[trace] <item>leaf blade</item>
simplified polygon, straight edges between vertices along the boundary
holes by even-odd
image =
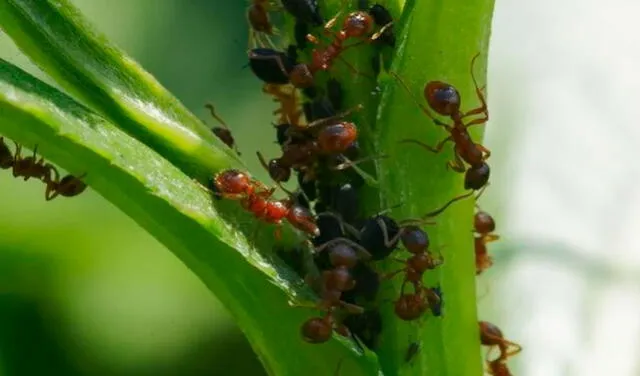
[[[223,144],[181,103],[136,62],[94,30],[75,7],[67,0],[0,0],[0,25],[24,53],[59,84],[77,98],[121,128],[158,152],[184,171],[204,182],[211,170],[242,164],[237,156]]]

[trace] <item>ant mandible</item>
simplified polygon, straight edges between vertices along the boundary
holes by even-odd
[[[439,81],[429,81],[424,88],[424,96],[430,108],[440,115],[449,116],[453,124],[447,124],[435,118],[429,109],[418,101],[411,93],[408,87],[397,74],[391,73],[401,84],[421,110],[436,124],[445,128],[450,135],[433,147],[417,140],[410,139],[402,140],[401,142],[415,143],[434,153],[439,153],[447,142],[454,142],[454,160],[448,162],[448,167],[459,173],[465,172],[465,161],[470,167],[465,174],[465,189],[479,190],[487,183],[490,173],[490,169],[486,161],[490,156],[490,151],[480,144],[473,141],[468,131],[470,126],[486,123],[489,119],[488,109],[482,90],[478,85],[473,69],[479,54],[478,52],[471,61],[471,74],[477,96],[482,105],[464,113],[460,111],[461,99],[458,90],[453,86],[447,83]],[[477,118],[466,123],[462,120],[472,115],[482,115],[481,119]]]

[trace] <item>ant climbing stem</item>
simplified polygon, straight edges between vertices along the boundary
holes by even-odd
[[[465,189],[478,190],[487,184],[490,174],[490,169],[486,161],[491,155],[491,151],[480,144],[473,141],[469,133],[468,128],[474,125],[484,124],[488,121],[489,117],[486,101],[474,73],[474,66],[479,54],[477,54],[471,59],[470,70],[476,94],[481,104],[480,106],[464,113],[460,111],[461,99],[459,92],[454,86],[441,81],[430,81],[425,85],[423,93],[429,108],[418,101],[404,81],[395,73],[391,73],[422,111],[427,116],[437,125],[444,127],[450,136],[440,141],[434,148],[418,140],[406,139],[399,141],[403,143],[414,143],[433,153],[439,153],[448,141],[455,144],[453,160],[447,163],[447,167],[457,172],[465,172]],[[428,108],[440,115],[449,117],[452,123],[448,124],[437,119]],[[466,123],[462,119],[476,115],[483,115]],[[466,169],[465,163],[471,167]]]
[[[221,127],[215,127],[211,129],[212,133],[217,136],[220,140],[230,148],[234,149],[234,150],[238,155],[242,155],[241,154],[235,142],[235,140],[230,129],[226,123],[222,118],[218,116],[213,105],[214,104],[209,103],[204,105],[209,111],[212,118],[213,118],[223,126]]]

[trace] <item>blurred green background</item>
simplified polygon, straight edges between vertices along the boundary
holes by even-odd
[[[12,178],[8,171],[0,174],[1,199],[0,234],[0,375],[193,375],[264,374],[258,361],[243,336],[213,296],[173,255],[138,226],[91,190],[74,199],[61,199],[45,202],[43,185],[35,181],[24,182]],[[211,124],[203,106],[208,100],[215,104],[220,115],[231,124],[243,150],[250,156],[259,147],[269,155],[276,151],[275,145],[264,145],[252,132],[258,130],[270,134],[271,102],[260,94],[260,86],[246,67],[247,28],[244,13],[247,5],[244,1],[178,0],[118,0],[76,0],[76,4],[97,28],[138,61],[195,113]],[[16,48],[5,35],[0,35],[0,55],[50,83]],[[249,160],[252,169],[258,170],[257,161]]]

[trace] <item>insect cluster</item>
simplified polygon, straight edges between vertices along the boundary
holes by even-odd
[[[401,77],[390,72],[428,118],[447,132],[448,136],[433,147],[420,140],[407,139],[400,142],[415,144],[432,153],[440,153],[448,142],[453,143],[454,159],[447,164],[449,168],[464,175],[464,187],[468,193],[452,198],[440,208],[416,218],[397,220],[382,212],[364,217],[359,204],[359,190],[373,179],[356,166],[375,157],[362,157],[358,141],[358,126],[348,118],[363,107],[344,108],[342,84],[332,75],[333,67],[340,62],[354,73],[361,74],[343,58],[343,52],[364,45],[375,45],[378,52],[394,48],[396,42],[391,14],[383,5],[359,1],[360,9],[349,13],[341,11],[326,22],[316,0],[282,0],[282,4],[253,0],[247,12],[250,28],[249,66],[256,77],[263,82],[263,90],[279,107],[274,111],[276,139],[281,148],[281,155],[268,160],[258,151],[257,156],[273,181],[289,195],[287,199],[273,200],[275,190],[238,170],[224,170],[212,178],[210,187],[215,197],[236,200],[258,219],[271,224],[289,223],[307,236],[308,242],[295,249],[277,250],[277,254],[291,266],[320,297],[312,307],[323,313],[300,324],[303,341],[316,344],[328,341],[334,333],[355,339],[361,345],[373,349],[377,348],[383,325],[377,294],[382,282],[401,277],[400,295],[393,301],[395,316],[404,321],[418,320],[428,312],[435,316],[443,315],[443,293],[439,286],[425,286],[423,275],[446,262],[443,256],[431,246],[428,233],[422,228],[457,201],[473,197],[479,198],[489,181],[490,169],[487,161],[491,152],[471,137],[469,127],[486,123],[489,117],[483,89],[479,87],[473,70],[478,54],[471,59],[470,70],[479,107],[466,111],[461,111],[461,95],[455,87],[442,81],[429,81],[424,88],[425,105],[413,96]],[[487,371],[494,375],[510,375],[505,361],[520,350],[519,346],[504,339],[498,327],[480,321],[481,344],[500,349],[500,355],[492,360],[487,352]],[[487,244],[498,239],[493,218],[487,213],[478,209],[474,219],[476,270],[478,275],[491,266],[493,261],[487,250]],[[295,19],[294,42],[279,50],[273,40],[275,33],[269,17],[278,9],[283,9]],[[229,147],[238,149],[228,127],[209,108],[223,126],[212,130]],[[391,260],[400,264],[395,272],[381,273],[377,270],[376,261]],[[290,192],[281,186],[292,179],[294,174],[300,189]],[[415,357],[421,346],[409,346],[407,360]],[[408,257],[397,256],[401,250],[407,251]],[[307,45],[311,53],[302,58]],[[446,123],[433,114],[450,119]]]
[[[66,175],[60,178],[60,174],[56,167],[45,161],[43,157],[38,158],[37,153],[37,144],[33,149],[33,155],[25,157],[21,155],[22,146],[14,142],[15,146],[13,153],[5,141],[4,137],[0,137],[0,169],[11,169],[13,176],[17,178],[22,177],[24,181],[34,178],[45,184],[45,198],[48,202],[58,196],[71,197],[78,195],[85,191],[87,186],[81,179],[84,175],[80,177],[76,177],[72,175]]]

